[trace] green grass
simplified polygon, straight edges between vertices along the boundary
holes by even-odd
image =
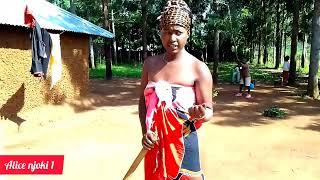
[[[112,73],[113,77],[121,77],[136,78],[140,78],[141,75],[142,65],[138,64],[139,65],[128,65],[124,64],[126,65],[113,65],[112,69]],[[90,69],[89,72],[89,78],[92,79],[104,79],[105,77],[105,65],[103,64],[98,64],[96,68],[97,69]]]
[[[113,71],[112,69],[113,77],[115,77],[141,78],[139,77],[141,77],[142,64],[133,65],[123,64],[125,65],[113,65]],[[253,80],[255,80],[259,82],[273,82],[273,77],[271,73],[265,72],[261,70],[261,68],[265,68],[272,67],[272,65],[263,66],[263,65],[250,64],[250,73]],[[232,71],[236,64],[234,63],[220,63],[219,65],[218,74],[218,78],[220,82],[229,82],[231,81]],[[105,65],[103,64],[98,64],[96,69],[90,69],[89,74],[90,79],[104,79],[105,77]],[[308,66],[307,65],[304,69],[300,68],[297,68],[298,71],[303,74],[307,74],[308,70]],[[208,64],[208,68],[212,68],[212,64]],[[319,76],[320,74],[320,69],[319,71]]]
[[[250,73],[252,80],[260,81],[261,82],[273,82],[273,78],[272,74],[265,72],[259,69],[260,67],[256,65],[250,65]],[[237,65],[234,63],[221,63],[220,65],[219,63],[218,76],[219,81],[228,82],[232,81],[231,80],[233,68]],[[210,64],[209,66],[211,66]]]

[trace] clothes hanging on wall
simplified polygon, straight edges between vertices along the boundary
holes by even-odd
[[[46,78],[49,61],[50,56],[51,52],[52,41],[48,31],[40,27],[40,26],[36,21],[35,23],[35,27],[33,28],[32,39],[32,60],[31,73],[36,77],[41,77]]]
[[[52,40],[50,35],[48,31],[44,29],[41,29],[42,35],[42,39],[45,45],[45,50],[47,57],[43,58],[42,59],[42,69],[44,76],[45,79],[47,76],[48,69],[48,65],[49,63],[52,50]]]
[[[41,77],[45,79],[47,75],[48,66],[51,52],[52,41],[48,31],[40,27],[33,15],[31,10],[29,9],[27,5],[26,4],[24,15],[24,23],[28,26],[33,29],[32,36],[31,35],[32,43],[32,63],[30,72],[36,77]]]
[[[27,5],[26,4],[24,15],[24,24],[28,25],[30,28],[34,28],[35,24],[35,19]]]
[[[61,51],[60,38],[60,34],[51,34],[50,32],[50,35],[52,39],[52,48],[50,60],[50,64],[51,78],[51,85],[50,89],[52,89],[62,77],[62,64]]]

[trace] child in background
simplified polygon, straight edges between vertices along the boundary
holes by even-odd
[[[282,76],[283,80],[283,84],[286,85],[287,85],[289,77],[290,64],[289,60],[290,58],[289,56],[285,56],[284,60],[283,69]]]
[[[239,91],[236,95],[237,97],[241,97],[243,95],[242,93],[243,87],[244,85],[247,89],[247,93],[245,97],[248,99],[251,98],[250,90],[251,78],[249,69],[249,65],[248,65],[246,60],[244,59],[239,63],[241,63],[240,72],[240,80]]]
[[[234,67],[232,74],[232,83],[235,84],[239,83],[240,79],[240,66],[241,66],[239,62],[237,65],[237,66]]]

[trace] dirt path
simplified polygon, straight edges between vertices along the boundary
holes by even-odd
[[[216,99],[215,116],[212,122],[205,124],[200,132],[202,164],[208,180],[257,180],[278,180],[288,179],[292,180],[319,179],[320,175],[319,161],[320,157],[320,103],[303,99],[296,95],[295,89],[284,89],[265,86],[255,88],[253,100],[248,100],[234,97],[236,87],[228,85],[221,85],[218,89],[220,94]],[[17,125],[10,121],[0,120],[1,135],[1,143],[4,147],[5,154],[61,154],[65,155],[64,175],[60,176],[0,176],[7,180],[45,180],[49,179],[78,180],[87,179],[98,180],[102,179],[115,180],[120,180],[123,176],[134,158],[140,149],[140,128],[137,111],[138,97],[138,80],[130,79],[117,79],[108,82],[97,80],[91,81],[91,93],[87,98],[71,102],[58,106],[42,106],[19,116],[25,120],[22,124],[17,134]],[[289,113],[285,120],[274,120],[265,118],[260,114],[265,108],[272,105],[278,105]],[[143,168],[142,163],[132,179],[143,180]]]

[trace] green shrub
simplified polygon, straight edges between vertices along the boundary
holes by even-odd
[[[281,119],[285,117],[286,116],[286,112],[282,110],[277,106],[274,106],[270,107],[264,110],[263,115],[263,116],[268,117],[275,118],[279,118]]]

